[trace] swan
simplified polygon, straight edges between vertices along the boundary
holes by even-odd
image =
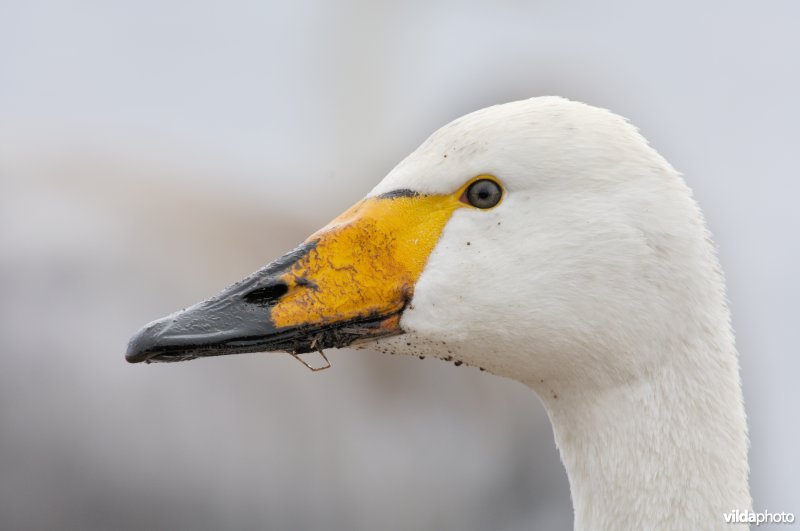
[[[436,357],[520,381],[537,393],[547,412],[570,484],[576,529],[730,529],[725,513],[751,510],[747,461],[748,439],[737,357],[725,293],[724,280],[705,221],[684,180],[625,119],[603,109],[557,97],[539,97],[485,108],[462,117],[441,128],[394,168],[366,197],[292,251],[210,299],[147,325],[130,340],[126,356],[129,362],[173,361],[244,352],[285,351],[294,355],[350,345],[389,353]]]

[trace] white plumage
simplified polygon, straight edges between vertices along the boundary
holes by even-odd
[[[444,194],[476,175],[492,174],[502,181],[508,193],[502,204],[489,212],[465,209],[454,212],[415,287],[414,295],[400,322],[406,335],[381,340],[372,347],[383,351],[454,359],[525,383],[538,393],[549,415],[571,486],[576,529],[728,529],[722,513],[751,508],[748,485],[747,434],[737,359],[725,296],[724,281],[701,213],[682,178],[626,121],[608,111],[554,97],[543,97],[482,109],[441,128],[379,183],[370,195],[401,189]]]
[[[144,326],[131,340],[126,356],[129,361],[181,361],[197,357],[280,349],[294,354],[360,343],[388,352],[431,356],[475,366],[524,383],[538,393],[549,415],[569,478],[578,529],[727,529],[724,514],[749,510],[746,424],[723,278],[702,216],[682,178],[626,121],[611,112],[549,96],[475,111],[441,129],[395,168],[363,201],[307,240],[302,246],[208,300]]]

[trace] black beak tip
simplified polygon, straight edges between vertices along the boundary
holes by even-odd
[[[129,342],[125,356],[126,361],[130,363],[139,363],[147,360],[149,356],[146,348],[144,348],[144,330],[141,330],[133,336]]]
[[[143,327],[129,341],[125,357],[126,361],[130,363],[136,363],[145,362],[149,360],[158,353],[158,339],[159,333],[163,327],[162,323],[157,321]]]

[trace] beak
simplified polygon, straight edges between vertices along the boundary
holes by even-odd
[[[319,348],[342,347],[361,339],[399,333],[397,316],[407,302],[407,295],[399,292],[384,312],[366,311],[361,315],[315,323],[298,323],[294,326],[281,326],[276,324],[271,315],[279,301],[289,293],[290,285],[282,278],[291,274],[292,267],[316,249],[315,241],[303,245],[210,299],[146,325],[130,341],[125,359],[132,363],[158,361],[182,361],[206,356],[265,351],[284,351],[297,354],[309,352]],[[299,276],[292,285],[294,290],[315,290],[310,280],[305,286]]]
[[[126,356],[129,362],[175,361],[237,353],[280,351],[298,354],[329,348],[336,348],[401,333],[400,318],[413,293],[414,285],[452,212],[460,206],[457,195],[420,195],[410,191],[402,190],[363,200],[306,240],[301,246],[208,300],[148,324],[131,339]]]

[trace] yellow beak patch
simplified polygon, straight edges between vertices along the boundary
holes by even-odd
[[[452,195],[419,195],[409,191],[400,191],[362,200],[309,238],[307,242],[315,243],[314,247],[291,267],[280,279],[288,285],[288,292],[272,307],[271,320],[278,327],[292,327],[330,323],[362,318],[393,317],[386,325],[396,327],[399,320],[396,316],[412,297],[414,286],[452,213],[464,204],[458,200],[462,190]]]
[[[304,244],[207,300],[153,322],[142,328],[129,342],[126,358],[129,362],[174,361],[247,352],[284,351],[295,355],[328,348],[340,348],[357,342],[402,333],[399,325],[402,312],[413,296],[414,288],[447,223],[457,208],[476,208],[486,210],[500,203],[495,191],[482,184],[479,190],[471,192],[471,184],[494,177],[479,175],[451,195],[423,195],[407,190],[399,190],[363,200],[307,239]],[[481,193],[496,200],[486,207]]]

